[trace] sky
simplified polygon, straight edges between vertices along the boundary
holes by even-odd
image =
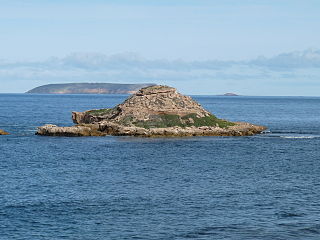
[[[154,83],[171,85],[188,94],[217,94],[227,92],[234,92],[245,95],[265,95],[320,96],[320,0],[124,0],[12,0],[8,1],[0,0],[0,93],[24,92],[34,87],[49,83],[84,82]]]

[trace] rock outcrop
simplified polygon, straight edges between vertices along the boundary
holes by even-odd
[[[37,135],[52,136],[65,136],[70,137],[91,136],[104,136],[108,134],[99,131],[99,126],[94,124],[87,125],[83,125],[67,127],[59,127],[55,125],[49,124],[39,127],[37,132],[36,133]]]
[[[122,103],[113,108],[107,109],[90,110],[85,112],[73,112],[72,115],[73,122],[78,125],[71,127],[60,127],[53,125],[47,125],[38,128],[37,134],[41,135],[56,136],[94,136],[117,135],[143,136],[148,137],[173,136],[244,136],[253,135],[261,132],[266,129],[265,127],[239,122],[232,122],[220,119],[209,112],[191,98],[180,94],[174,88],[166,86],[152,86],[141,89]]]
[[[9,135],[9,133],[4,131],[5,130],[1,130],[0,128],[0,135]]]

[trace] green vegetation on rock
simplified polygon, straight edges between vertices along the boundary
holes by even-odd
[[[148,128],[146,129],[153,128],[163,128],[170,127],[179,126],[183,127],[184,126],[181,121],[180,117],[177,115],[165,114],[163,115],[153,115],[150,120],[146,121],[139,121],[132,123],[136,126],[139,127]]]
[[[223,128],[236,125],[234,123],[224,120],[220,119],[213,115],[203,117],[199,117],[195,114],[189,114],[182,117],[183,120],[193,119],[193,123],[189,121],[187,124],[187,126],[194,126],[198,127],[203,126],[215,126]]]
[[[119,122],[125,126],[129,126],[132,125],[133,119],[134,119],[133,116],[129,115],[127,116],[126,116]]]
[[[193,126],[197,127],[206,126],[211,126],[223,128],[227,128],[227,127],[235,125],[234,123],[225,120],[219,119],[213,115],[208,116],[204,117],[199,117],[195,114],[190,114],[180,117],[179,115],[169,114],[164,114],[162,115],[154,115],[150,120],[146,121],[138,121],[133,123],[134,125],[138,127],[142,127],[147,129],[152,128],[162,128],[178,126],[179,127],[189,127]]]
[[[95,116],[99,116],[104,115],[109,113],[114,109],[110,108],[106,108],[108,109],[103,109],[91,110],[86,113],[90,113],[88,114]]]

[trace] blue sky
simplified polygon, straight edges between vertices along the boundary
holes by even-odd
[[[250,95],[319,95],[320,85],[317,81],[320,77],[319,65],[320,33],[320,0],[314,0],[170,0],[93,0],[89,1],[79,0],[20,0],[0,1],[0,83],[0,92],[23,92],[40,84],[64,82],[152,82],[172,85],[189,94],[210,94],[232,91]]]

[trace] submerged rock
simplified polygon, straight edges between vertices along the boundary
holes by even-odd
[[[248,123],[232,122],[218,118],[206,110],[189,96],[184,96],[177,92],[175,88],[164,86],[152,86],[141,89],[122,103],[113,108],[107,109],[90,110],[83,112],[73,112],[72,115],[73,122],[78,125],[71,127],[60,127],[53,125],[47,125],[38,128],[37,134],[51,136],[93,136],[116,135],[123,135],[153,137],[164,136],[246,136],[259,133],[266,129],[266,127],[254,125]]]
[[[4,131],[5,130],[1,130],[0,128],[0,135],[9,135],[9,133]]]

